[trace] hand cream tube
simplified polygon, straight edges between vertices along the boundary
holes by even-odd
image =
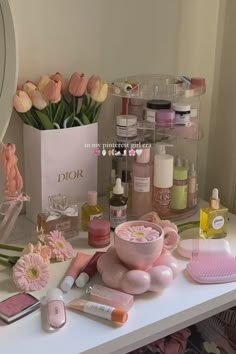
[[[81,299],[76,299],[67,305],[67,306],[72,309],[78,310],[82,312],[88,313],[95,316],[109,320],[113,322],[124,323],[126,322],[128,318],[128,314],[124,311],[116,308],[93,302],[88,301]]]
[[[83,288],[94,274],[96,274],[97,270],[97,262],[100,256],[106,253],[104,252],[96,252],[92,257],[88,263],[79,275],[75,282],[77,287],[82,288]]]
[[[68,292],[72,287],[76,279],[80,273],[84,268],[93,256],[80,252],[78,252],[76,256],[73,259],[60,286],[60,287],[64,292]]]

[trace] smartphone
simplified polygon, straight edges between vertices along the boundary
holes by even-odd
[[[0,302],[0,319],[1,319],[8,324],[9,324],[16,321],[21,318],[24,317],[29,314],[40,308],[40,302],[37,298],[30,294],[26,293],[19,293],[17,294],[12,296]]]

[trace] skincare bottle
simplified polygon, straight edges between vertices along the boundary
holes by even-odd
[[[127,221],[127,199],[124,195],[124,188],[121,183],[121,179],[117,177],[115,186],[113,188],[113,193],[112,197],[110,201],[110,217],[111,229],[114,229],[120,224]]]
[[[220,205],[219,193],[217,188],[213,188],[212,194],[208,208],[202,208],[200,211],[200,236],[204,238],[222,238],[226,236],[227,232],[228,209]]]
[[[173,185],[171,193],[171,208],[175,210],[183,210],[187,208],[187,202],[188,182],[188,171],[186,167],[182,166],[180,166],[177,164],[178,165],[174,167],[174,176]]]
[[[112,169],[110,175],[110,182],[108,188],[108,200],[109,202],[112,196],[113,187],[114,187],[116,180],[116,170],[114,169]]]
[[[132,169],[132,216],[139,217],[151,211],[152,211],[152,188],[153,166],[150,160],[151,152],[150,148],[144,148],[140,156],[137,156],[136,160],[133,164]]]
[[[187,204],[188,208],[194,208],[197,204],[197,175],[194,163],[192,163],[188,173],[188,191]]]
[[[171,189],[173,185],[173,175],[174,159],[172,155],[166,154],[166,147],[171,145],[160,144],[156,144],[156,149],[157,153],[154,157],[154,169],[153,192],[153,210],[158,213],[159,216],[169,215],[168,214],[170,210],[171,198]]]
[[[101,219],[103,216],[103,208],[97,202],[97,192],[95,191],[88,191],[88,202],[82,206],[82,226],[83,230],[87,230],[89,222],[94,219]]]
[[[132,195],[132,191],[131,176],[131,172],[128,170],[122,170],[122,185],[124,188],[124,195],[127,199],[127,207],[129,211],[131,209]]]

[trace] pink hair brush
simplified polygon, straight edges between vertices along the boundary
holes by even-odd
[[[187,273],[191,276],[192,279],[199,283],[203,283],[207,284],[214,283],[224,283],[236,281],[236,260],[235,256],[228,254],[215,254],[211,253],[207,254],[200,254],[198,247],[198,240],[196,240],[195,247],[192,256],[192,260],[188,264],[186,268]]]

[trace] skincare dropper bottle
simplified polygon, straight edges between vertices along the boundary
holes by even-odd
[[[124,188],[121,183],[121,179],[117,177],[115,186],[113,188],[113,195],[111,199],[110,200],[110,215],[111,229],[114,229],[120,224],[127,221],[127,199],[124,195]]]
[[[212,195],[209,204],[209,208],[202,208],[200,211],[200,236],[204,238],[222,238],[226,236],[227,232],[228,209],[220,205],[219,193],[217,188],[213,188]]]
[[[82,226],[83,230],[87,230],[88,228],[88,224],[91,220],[96,219],[101,219],[103,216],[103,208],[97,202],[97,192],[95,191],[88,191],[88,202],[82,206]]]

